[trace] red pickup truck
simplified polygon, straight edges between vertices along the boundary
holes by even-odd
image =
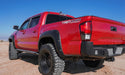
[[[107,19],[94,16],[88,16],[80,17],[76,18],[72,16],[60,13],[50,12],[45,12],[38,14],[29,18],[22,24],[20,28],[17,26],[12,27],[17,30],[9,37],[9,60],[13,60],[18,58],[18,54],[22,52],[26,52],[30,53],[37,54],[39,55],[38,59],[39,65],[39,71],[44,75],[60,75],[64,69],[65,65],[65,60],[75,60],[82,59],[85,65],[89,67],[96,67],[101,66],[104,62],[104,60],[113,61],[115,56],[121,55],[121,54],[125,53],[125,24],[123,23]]]

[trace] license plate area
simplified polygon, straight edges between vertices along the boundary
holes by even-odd
[[[107,49],[109,57],[110,56],[122,54],[123,48],[124,47],[117,47],[115,48],[109,48]]]
[[[122,54],[123,48],[124,47],[116,47],[116,51],[115,54]]]

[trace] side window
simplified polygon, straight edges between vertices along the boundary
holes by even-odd
[[[28,20],[24,22],[21,27],[20,30],[23,30],[28,28],[29,20]]]
[[[36,26],[38,24],[40,17],[39,15],[38,17],[32,18],[29,28]]]
[[[47,16],[46,23],[47,24],[57,22],[67,20],[71,19],[73,18],[69,17],[58,15],[50,14]]]

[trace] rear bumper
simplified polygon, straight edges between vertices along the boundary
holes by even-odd
[[[91,57],[104,58],[109,58],[110,57],[117,56],[121,55],[125,53],[125,45],[95,45],[97,46],[93,45],[93,42],[87,41],[83,41],[81,44],[81,55],[87,57]]]

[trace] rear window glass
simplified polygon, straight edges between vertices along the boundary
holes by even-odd
[[[39,15],[38,17],[32,18],[32,20],[30,24],[30,28],[36,26],[38,24],[40,17]]]
[[[58,15],[50,14],[47,16],[46,23],[47,24],[57,22],[67,20],[71,19],[73,18],[69,17]]]

